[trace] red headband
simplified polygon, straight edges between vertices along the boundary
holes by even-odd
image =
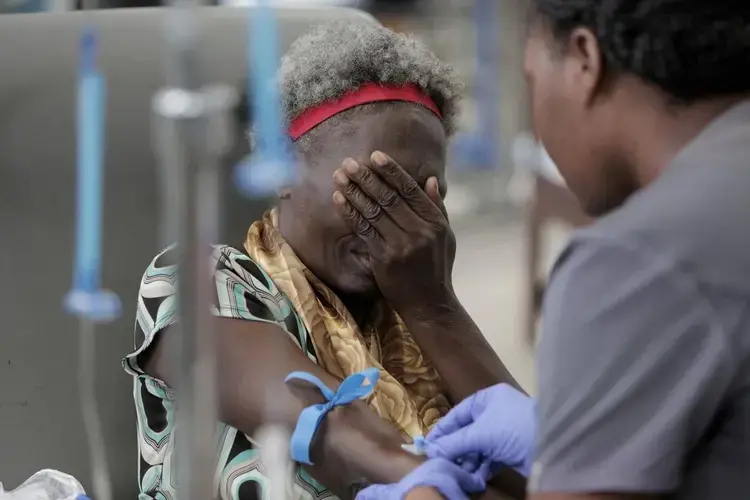
[[[288,133],[292,140],[296,141],[304,134],[330,118],[348,109],[371,102],[396,101],[412,102],[424,106],[442,120],[441,114],[434,101],[428,96],[415,84],[406,84],[402,86],[388,85],[384,86],[377,83],[365,83],[357,89],[344,94],[341,98],[326,102],[306,110],[293,120],[289,127]]]

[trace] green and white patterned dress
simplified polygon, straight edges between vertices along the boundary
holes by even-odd
[[[135,328],[135,350],[123,360],[124,369],[134,377],[134,397],[137,414],[138,431],[140,499],[172,500],[176,498],[173,456],[175,422],[174,407],[175,393],[163,382],[144,373],[138,362],[139,355],[149,347],[159,333],[176,322],[175,298],[177,282],[176,254],[171,246],[158,255],[144,273],[140,287]],[[222,317],[274,323],[284,330],[308,356],[312,361],[317,362],[312,344],[305,327],[288,300],[277,288],[265,272],[243,253],[231,247],[217,245],[212,253],[216,291],[214,314]],[[217,466],[213,476],[217,490],[216,500],[272,500],[264,485],[266,480],[262,472],[257,449],[250,438],[236,429],[220,423],[217,429],[216,448]],[[300,500],[331,499],[336,497],[298,466],[295,476],[294,498]]]

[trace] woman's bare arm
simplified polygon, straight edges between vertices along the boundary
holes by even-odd
[[[477,391],[499,383],[506,383],[522,391],[523,390],[507,369],[485,338],[481,331],[456,297],[453,296],[442,305],[433,305],[417,311],[398,311],[422,351],[426,355],[440,375],[449,397],[456,404]]]
[[[448,395],[455,404],[478,391],[498,383],[507,383],[521,391],[524,391],[515,380],[494,351],[468,313],[457,299],[446,302],[448,306],[422,310],[414,313],[400,312],[401,316],[425,355],[431,362],[439,374]],[[507,498],[518,499],[525,498],[526,480],[519,474],[509,469],[505,469],[491,481],[492,488],[503,493]]]
[[[524,500],[526,497],[527,479],[517,472],[509,468],[503,468],[498,474],[488,481],[488,492],[495,492],[502,493],[501,495],[482,497],[482,500],[492,500],[496,498],[501,499]]]
[[[433,488],[429,487],[420,487],[416,488],[407,494],[405,500],[444,500],[444,498],[439,491]]]
[[[413,490],[406,495],[406,500],[446,500],[437,489],[426,487],[421,487]],[[487,491],[476,497],[479,500],[504,500],[517,499],[522,500],[526,497],[514,497],[506,495],[490,487],[488,487]]]
[[[277,325],[224,318],[217,318],[217,352],[219,403],[219,414],[222,421],[249,435],[253,434],[257,427],[270,418],[286,426],[292,432],[302,410],[310,405],[323,402],[324,398],[317,389],[306,384],[286,384],[282,381],[292,371],[300,370],[312,373],[333,389],[341,383],[311,361]],[[355,495],[357,486],[363,482],[384,483],[397,482],[419,465],[422,461],[399,448],[404,441],[398,431],[379,417],[364,402],[358,401],[348,406],[336,408],[328,414],[317,434],[311,449],[311,458],[316,465],[308,468],[310,474],[342,499],[351,498]],[[167,349],[169,332],[165,330],[144,363],[146,372],[175,388],[177,382],[177,373]]]

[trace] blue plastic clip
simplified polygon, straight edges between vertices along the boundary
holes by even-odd
[[[415,436],[411,444],[402,444],[401,447],[403,450],[408,452],[416,456],[427,456],[427,444],[426,439],[422,436]]]
[[[291,438],[290,450],[291,458],[297,462],[312,465],[310,457],[310,448],[314,435],[327,413],[338,406],[344,406],[370,394],[374,389],[379,377],[379,370],[374,367],[351,375],[342,382],[335,393],[315,376],[306,372],[297,371],[290,373],[284,381],[301,380],[316,386],[325,397],[328,402],[311,406],[303,410]]]
[[[426,441],[425,437],[421,436],[417,436],[413,438],[413,443],[415,447],[420,453],[424,453],[426,449]]]

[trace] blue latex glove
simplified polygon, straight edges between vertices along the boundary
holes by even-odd
[[[452,462],[440,458],[429,460],[425,462],[398,483],[388,485],[380,484],[373,485],[363,490],[356,496],[356,500],[402,500],[414,489],[420,487],[431,487],[437,489],[447,500],[468,500],[468,494],[478,493],[486,490],[486,484],[484,478],[486,472],[482,470],[472,474]]]
[[[474,461],[479,454],[479,463],[489,462],[486,472],[493,476],[501,466],[509,466],[528,478],[537,431],[536,416],[536,406],[534,400],[506,384],[500,384],[474,393],[451,410],[445,417],[438,422],[426,438],[425,450],[430,458],[441,458],[454,462],[462,461],[471,456]]]

